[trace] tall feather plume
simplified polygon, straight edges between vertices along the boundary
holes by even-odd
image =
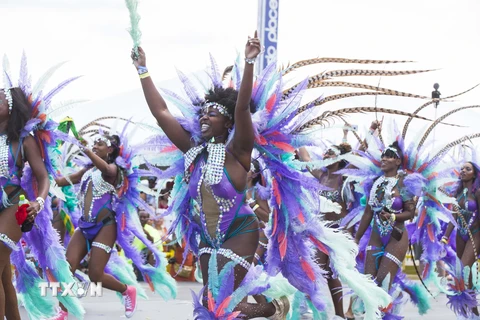
[[[195,88],[195,87],[184,73],[177,69],[177,73],[184,87],[184,90],[187,95],[191,101],[193,105],[200,105],[204,102],[204,98],[199,95]]]
[[[323,82],[324,80],[328,80],[337,77],[360,76],[395,76],[408,75],[427,72],[433,71],[436,69],[422,70],[405,70],[399,71],[377,70],[353,69],[349,69],[347,70],[336,70],[324,72],[315,75],[308,78],[308,84],[312,86],[312,88],[319,86],[318,84]],[[297,86],[296,85],[291,88],[285,91],[284,95]],[[372,90],[377,90],[376,88]]]
[[[366,64],[387,64],[404,63],[415,62],[413,61],[409,61],[403,60],[405,61],[391,60],[377,60],[359,59],[337,58],[331,58],[328,57],[324,58],[316,58],[304,60],[299,61],[289,66],[283,71],[283,76],[294,70],[302,67],[314,64],[325,63],[345,63]]]
[[[329,102],[347,98],[367,95],[372,96],[382,95],[395,96],[407,97],[414,98],[426,99],[427,97],[419,95],[412,94],[400,92],[389,92],[391,93],[383,92],[349,92],[351,93],[346,93],[331,95],[326,97],[320,101],[314,102],[313,106],[319,106]],[[309,104],[306,104],[298,109],[297,114],[302,112],[312,106]]]
[[[475,105],[471,106],[468,106],[455,109],[445,114],[432,123],[423,136],[418,145],[419,150],[424,143],[430,133],[431,133],[435,126],[449,116],[455,113],[463,110],[475,108],[479,108],[480,106],[480,105]]]
[[[52,98],[67,86],[74,81],[82,77],[83,76],[77,76],[68,79],[62,82],[44,96],[43,99],[44,102],[47,106],[48,107],[50,103]]]
[[[66,63],[67,62],[62,62],[53,66],[44,73],[40,78],[35,86],[32,91],[33,100],[37,99],[39,94],[44,88],[46,84],[52,76],[60,67]]]
[[[211,70],[210,76],[213,83],[215,87],[222,87],[222,78],[217,64],[216,61],[212,55],[211,53],[210,55],[210,72]]]
[[[333,111],[326,111],[319,116],[307,122],[295,130],[296,133],[317,125],[322,125],[329,122],[330,120],[334,120],[334,118],[339,118],[348,114],[355,113],[377,112],[397,115],[408,116],[412,116],[412,114],[410,113],[397,110],[383,108],[369,107],[356,107],[352,108],[346,108]],[[416,115],[413,117],[424,120],[431,121],[430,119]]]
[[[395,95],[407,96],[412,94],[386,88],[358,83],[347,82],[341,81],[322,81],[320,82],[310,82],[307,88],[330,87],[347,87],[352,88],[365,89],[377,91],[389,93],[395,93]],[[423,96],[419,96],[425,99],[429,97]]]
[[[25,51],[23,51],[21,61],[20,73],[18,82],[19,86],[22,90],[25,93],[29,93],[31,89],[30,78],[29,80],[28,70],[28,66],[27,59]]]
[[[480,84],[478,84],[467,90],[460,93],[443,98],[439,99],[433,99],[430,101],[424,104],[414,111],[413,114],[415,115],[417,114],[426,107],[436,102],[443,101],[462,95],[474,89],[480,85]],[[405,139],[406,133],[409,125],[413,119],[414,118],[408,118],[406,122],[403,129],[402,134],[402,138]]]
[[[480,137],[480,133],[476,133],[474,134],[468,135],[453,141],[447,144],[431,158],[428,163],[430,163],[429,164],[434,162],[439,158],[446,154],[450,149],[468,140],[474,139]]]
[[[138,55],[138,47],[140,46],[141,42],[141,38],[142,34],[139,27],[139,23],[141,18],[137,11],[138,5],[138,0],[125,0],[125,2],[126,6],[129,11],[130,22],[130,26],[127,30],[129,33],[133,41],[133,47],[136,55]]]
[[[73,99],[71,100],[63,101],[51,106],[49,112],[48,110],[47,116],[52,116],[54,115],[59,116],[75,107],[78,104],[85,103],[89,101],[90,100],[82,99]]]
[[[5,55],[4,54],[3,61],[3,82],[4,88],[11,88],[13,85],[11,78],[10,68],[10,64],[7,56]]]

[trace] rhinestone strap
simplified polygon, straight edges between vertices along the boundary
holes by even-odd
[[[259,245],[264,248],[267,249],[268,248],[268,244],[261,241],[259,241]]]
[[[0,176],[3,177],[9,177],[9,168],[8,159],[9,147],[7,143],[7,134],[6,136],[5,134],[0,136]]]
[[[96,247],[104,250],[108,255],[112,250],[112,248],[111,247],[106,245],[99,242],[93,242],[92,245],[92,247]]]
[[[397,264],[400,269],[402,266],[402,262],[396,257],[392,254],[388,252],[385,252],[384,256],[387,258],[388,258],[396,264]]]
[[[380,251],[384,249],[383,248],[375,246],[374,246],[368,245],[370,246],[367,246],[365,250],[367,251],[380,250]]]
[[[5,234],[1,233],[0,234],[0,241],[1,241],[8,247],[14,251],[18,251],[19,249],[18,245],[11,239]]]
[[[232,250],[223,248],[217,249],[216,249],[209,247],[204,247],[199,250],[199,254],[198,255],[199,257],[204,254],[219,254],[227,258],[228,259],[233,261],[247,270],[249,270],[251,265],[248,261],[234,253]]]

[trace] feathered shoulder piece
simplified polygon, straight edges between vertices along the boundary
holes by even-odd
[[[50,112],[52,109],[52,99],[67,86],[80,77],[78,76],[67,79],[63,81],[48,91],[45,90],[47,83],[54,74],[64,63],[57,64],[49,69],[41,76],[36,84],[32,86],[31,76],[28,72],[27,58],[24,52],[21,61],[21,66],[18,84],[14,84],[7,56],[5,56],[3,62],[5,88],[19,87],[27,98],[30,106],[30,113],[31,117],[27,122],[21,133],[21,137],[24,138],[31,134],[34,136],[39,146],[48,172],[51,176],[56,176],[56,172],[53,167],[49,148],[55,148],[57,140],[72,141],[67,134],[57,130],[58,124],[50,118]]]

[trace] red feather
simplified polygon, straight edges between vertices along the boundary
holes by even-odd
[[[295,150],[296,149],[289,144],[284,142],[272,142],[272,144],[276,146],[278,148],[287,152],[294,152]]]
[[[314,272],[312,268],[308,263],[308,262],[301,258],[300,260],[301,262],[301,266],[304,271],[307,275],[311,281],[315,281],[316,279]]]
[[[310,239],[318,249],[324,253],[325,253],[328,257],[329,253],[327,249],[324,244],[314,237],[315,236],[310,235]]]
[[[266,110],[269,112],[271,112],[275,104],[276,98],[276,94],[273,94],[269,99],[267,102],[266,106]]]
[[[225,298],[222,302],[218,307],[215,313],[215,316],[218,317],[223,316],[225,314],[225,310],[230,302],[231,298],[231,296],[230,296],[226,298]]]
[[[255,137],[256,142],[261,145],[265,145],[267,144],[267,140],[261,135],[259,135]]]
[[[421,211],[419,218],[418,227],[416,228],[420,229],[423,225],[424,221],[426,217],[426,207],[424,206]]]
[[[171,152],[179,149],[176,146],[172,145],[171,146],[166,147],[160,151],[163,152]]]
[[[126,224],[126,218],[125,213],[122,213],[121,216],[121,231],[123,232],[125,230]]]
[[[272,181],[273,193],[275,197],[277,205],[280,207],[281,203],[281,197],[278,186],[278,183],[276,179],[273,179]]]
[[[428,224],[427,227],[427,231],[429,238],[431,242],[435,242],[435,237],[434,233],[433,226],[432,224]]]
[[[208,307],[210,311],[214,311],[215,306],[215,302],[212,295],[211,291],[208,291]]]
[[[429,265],[431,265],[427,262],[426,261],[422,274],[422,278],[425,279],[429,270]]]
[[[305,221],[305,219],[303,213],[300,211],[298,215],[298,218],[301,224],[302,222],[302,225]]]
[[[282,232],[281,232],[278,238],[280,255],[282,262],[286,254],[287,244],[287,238],[286,238],[284,233]]]
[[[145,273],[144,276],[145,280],[148,284],[151,291],[153,292],[155,291],[154,288],[153,281],[152,283],[151,279],[148,274]]]
[[[241,313],[240,311],[236,311],[234,312],[230,315],[228,316],[227,320],[232,320],[237,319],[237,318]]]
[[[278,222],[277,223],[278,215],[277,210],[275,207],[273,210],[273,223],[272,234],[270,235],[274,236],[276,233],[277,226]]]

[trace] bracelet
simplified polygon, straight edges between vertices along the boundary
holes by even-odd
[[[343,138],[342,141],[343,143],[347,143],[348,141],[348,139],[347,138]]]
[[[443,236],[441,240],[442,243],[447,244],[448,244],[448,238],[445,236]]]
[[[250,205],[255,202],[255,200],[251,198],[250,198],[246,200],[246,202],[249,206]]]
[[[255,204],[255,206],[251,209],[255,212],[260,206],[257,204]]]
[[[245,58],[245,62],[252,65],[255,63],[256,58]]]
[[[368,132],[371,136],[372,135],[375,133],[375,129],[370,128]]]
[[[148,73],[148,69],[147,68],[143,66],[139,66],[137,70],[139,75],[146,73]]]
[[[390,216],[390,218],[391,222],[395,222],[396,220],[396,216],[393,212]]]
[[[150,77],[149,73],[147,72],[145,73],[143,73],[139,75],[140,80],[141,79],[144,79]]]
[[[37,197],[36,200],[36,202],[38,202],[40,206],[39,212],[40,212],[44,209],[44,205],[45,201],[42,197]]]

